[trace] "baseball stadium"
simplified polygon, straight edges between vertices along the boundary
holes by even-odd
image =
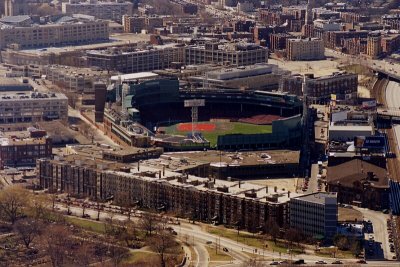
[[[302,111],[302,102],[297,96],[281,93],[261,91],[247,91],[231,89],[224,90],[218,89],[195,89],[185,89],[179,88],[179,81],[175,79],[158,79],[146,81],[138,84],[131,84],[123,100],[130,115],[146,127],[153,130],[157,133],[168,135],[190,136],[194,132],[209,141],[212,148],[225,149],[261,149],[294,146],[298,144],[301,137],[300,115]],[[193,111],[191,107],[185,107],[185,100],[202,100],[204,104],[196,108],[196,123],[192,124]]]

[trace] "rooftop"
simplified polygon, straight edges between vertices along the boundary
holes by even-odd
[[[328,167],[327,172],[327,182],[333,184],[339,183],[345,186],[352,187],[357,183],[369,183],[375,187],[388,187],[388,183],[387,170],[385,169],[365,161],[358,159],[353,159],[353,160],[334,166]]]
[[[182,152],[174,153],[164,153],[171,157],[176,157],[184,159],[189,159],[204,162],[211,163],[212,165],[219,166],[250,165],[280,164],[291,163],[299,163],[300,153],[299,151],[285,150],[271,150],[265,151],[243,152],[228,152],[222,151],[211,150],[207,151]]]
[[[149,79],[158,77],[158,74],[151,72],[141,72],[137,73],[133,73],[129,74],[117,75],[111,77],[111,81],[115,81],[113,82],[119,81],[120,78],[121,80],[121,82],[128,81],[145,79]]]
[[[292,197],[297,197],[303,194],[285,191],[285,189],[278,189],[278,187],[270,188],[260,185],[244,182],[234,182],[215,179],[203,178],[191,175],[185,175],[167,169],[163,171],[157,168],[143,164],[120,164],[113,162],[96,159],[88,159],[75,154],[63,157],[55,157],[54,162],[64,164],[76,166],[86,166],[90,168],[96,169],[105,173],[123,176],[133,179],[138,179],[151,182],[168,183],[175,186],[190,188],[193,190],[210,191],[217,193],[243,198],[252,199],[262,202],[281,203],[285,203]]]
[[[68,99],[64,94],[60,93],[49,93],[27,92],[0,92],[0,101],[17,101],[22,100],[27,101],[32,100],[34,101],[40,99],[62,100],[66,100]]]
[[[318,193],[314,193],[297,197],[295,198],[298,199],[308,202],[320,204],[325,204],[328,198],[329,199],[336,200],[337,198],[337,193],[333,192],[316,192]]]

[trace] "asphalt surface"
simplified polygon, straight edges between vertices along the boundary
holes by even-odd
[[[262,257],[263,255],[268,258],[282,259],[288,259],[292,258],[295,260],[300,259],[304,259],[306,263],[313,264],[317,261],[324,260],[330,263],[335,260],[331,258],[325,258],[313,255],[308,255],[302,254],[291,257],[290,255],[282,253],[280,257],[277,253],[269,251],[263,251],[241,243],[237,243],[236,241],[211,234],[203,230],[200,225],[195,225],[181,221],[179,226],[173,224],[171,225],[181,238],[188,235],[190,244],[195,244],[196,261],[194,266],[198,267],[209,266],[208,262],[209,260],[208,253],[204,246],[208,242],[210,241],[214,243],[217,238],[222,248],[225,247],[229,250],[229,254],[236,260],[232,263],[223,265],[226,266],[240,266],[241,263],[246,262],[249,258]],[[376,240],[385,243],[385,236],[378,234],[385,232],[378,226],[386,227],[386,216],[381,216],[381,213],[360,209],[365,214],[365,218],[369,218],[377,229]],[[375,260],[369,263],[373,266],[400,266],[399,262],[389,261]],[[82,214],[81,208],[72,206],[71,209],[72,214],[79,216]],[[89,214],[93,218],[97,218],[97,211],[92,209],[86,209],[86,214]],[[113,219],[126,220],[126,216],[119,214],[113,213]],[[100,221],[110,217],[110,215],[103,210],[100,215]],[[349,264],[355,263],[355,259],[351,259],[342,261]],[[60,205],[56,206],[61,210],[66,210],[66,207]],[[271,261],[265,261],[268,263]]]
[[[386,97],[387,108],[389,109],[400,110],[400,84],[396,82],[390,80],[386,88],[386,93],[385,97]]]
[[[391,259],[394,254],[390,252],[389,241],[388,242],[387,220],[390,216],[377,211],[373,211],[368,209],[354,207],[358,210],[363,214],[364,220],[370,220],[373,226],[373,233],[371,233],[374,239],[374,245],[372,249],[374,250],[374,254],[367,257],[369,259]],[[366,239],[368,239],[370,234],[366,234]],[[398,267],[400,264],[398,261]]]

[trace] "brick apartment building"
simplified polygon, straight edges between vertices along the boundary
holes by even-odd
[[[51,157],[52,153],[52,139],[46,136],[46,132],[36,130],[29,133],[21,135],[21,132],[15,133],[11,132],[6,135],[0,136],[0,168],[2,169],[6,166],[10,167],[25,166],[34,166],[36,162],[36,159],[42,158],[46,158]]]
[[[267,187],[250,184],[243,182],[233,182],[197,177],[140,165],[126,166],[113,162],[85,159],[76,155],[72,155],[54,160],[38,159],[37,165],[39,172],[40,185],[47,190],[65,192],[75,196],[95,198],[104,200],[109,199],[135,204],[140,208],[170,212],[185,217],[205,222],[235,226],[252,231],[258,231],[264,228],[269,219],[275,220],[282,228],[288,223],[288,205],[290,197],[298,196],[298,194]]]

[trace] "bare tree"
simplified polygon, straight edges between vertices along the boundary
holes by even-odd
[[[26,218],[27,219],[22,219],[17,221],[14,226],[14,228],[19,235],[24,244],[27,249],[36,237],[42,233],[42,225],[39,220]]]
[[[50,258],[52,266],[55,267],[62,266],[66,259],[69,252],[70,248],[69,244],[70,242],[69,238],[71,234],[67,228],[61,225],[52,225],[46,228],[46,233],[44,239],[45,248],[46,252]]]
[[[13,224],[14,224],[21,215],[26,204],[26,190],[19,187],[13,186],[1,191],[0,196],[0,214]]]
[[[150,248],[155,252],[157,253],[160,259],[162,267],[165,267],[167,261],[166,254],[170,252],[175,246],[176,248],[176,242],[172,234],[166,230],[162,229],[164,230],[159,230],[152,236],[147,239],[147,243]]]
[[[149,236],[151,236],[155,230],[156,230],[160,223],[160,219],[157,215],[147,212],[145,213],[143,213],[141,218],[139,222],[140,226],[146,231],[146,235]]]
[[[96,206],[97,216],[96,220],[99,221],[100,219],[100,213],[102,209],[102,205],[101,204],[100,199],[96,198]]]
[[[270,218],[267,222],[265,231],[273,240],[275,244],[276,244],[280,229],[278,225],[274,219]]]

